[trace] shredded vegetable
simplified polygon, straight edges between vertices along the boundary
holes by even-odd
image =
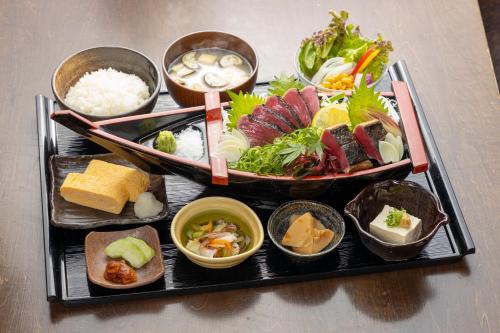
[[[323,130],[311,127],[308,128],[298,129],[291,133],[275,139],[273,143],[262,146],[252,147],[245,152],[237,162],[230,164],[230,168],[245,171],[252,172],[264,175],[282,175],[286,174],[286,166],[293,162],[301,155],[314,154],[321,158],[323,151],[323,145],[320,139]]]

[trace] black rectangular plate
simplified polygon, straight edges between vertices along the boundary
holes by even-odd
[[[48,171],[48,157],[54,154],[72,155],[104,153],[103,149],[50,120],[49,116],[55,107],[54,101],[40,95],[36,98],[39,138],[41,190],[47,286],[47,300],[60,301],[67,305],[102,303],[114,301],[250,287],[339,276],[423,266],[460,260],[466,254],[474,253],[475,247],[446,173],[405,64],[400,61],[390,68],[389,73],[376,90],[390,90],[390,80],[406,81],[410,90],[426,145],[430,164],[429,172],[417,175],[410,175],[407,179],[415,181],[437,194],[450,218],[449,225],[442,227],[430,243],[415,259],[395,263],[385,262],[368,251],[362,244],[352,223],[346,218],[346,235],[336,251],[320,261],[308,264],[295,264],[276,249],[267,236],[261,249],[252,257],[240,265],[227,270],[211,270],[198,267],[177,251],[170,238],[169,228],[170,222],[179,209],[196,198],[214,195],[228,196],[241,200],[254,209],[261,219],[265,227],[268,217],[284,198],[265,200],[246,197],[217,188],[206,187],[174,174],[165,176],[169,201],[169,213],[166,219],[150,224],[159,231],[165,266],[165,277],[150,285],[131,290],[121,291],[109,290],[92,284],[87,280],[83,243],[88,230],[61,230],[50,225],[50,175]],[[168,94],[160,94],[155,112],[178,108]],[[342,212],[344,204],[351,199],[352,193],[342,198],[323,198],[325,202]],[[132,226],[107,226],[98,230],[123,230]],[[266,84],[256,86],[256,92],[266,91]]]

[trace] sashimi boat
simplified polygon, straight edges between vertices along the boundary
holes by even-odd
[[[278,195],[289,197],[314,197],[328,192],[333,194],[345,191],[354,191],[372,182],[387,179],[404,179],[410,172],[419,173],[427,170],[428,162],[416,115],[406,84],[400,81],[392,81],[392,91],[379,93],[394,105],[396,124],[400,127],[402,146],[399,159],[386,162],[379,153],[381,135],[388,135],[382,118],[382,124],[376,119],[362,123],[349,131],[347,125],[324,129],[321,139],[322,153],[307,155],[301,157],[316,156],[318,163],[304,174],[261,174],[235,168],[236,163],[229,163],[226,155],[218,153],[218,146],[227,133],[223,115],[230,106],[226,103],[221,103],[217,92],[205,93],[205,105],[161,112],[117,118],[93,122],[74,112],[67,110],[56,111],[50,116],[53,120],[74,131],[150,173],[161,174],[175,173],[202,184],[227,187],[231,190],[255,196]],[[241,117],[238,121],[237,129],[248,138],[249,146],[257,148],[273,142],[278,135],[287,135],[301,126],[308,126],[320,106],[320,102],[334,93],[317,93],[314,87],[309,86],[299,91],[293,89],[282,97],[268,96],[264,104],[256,106],[252,114]],[[192,159],[156,149],[156,141],[159,132],[167,130],[175,134],[189,128],[201,133],[203,153],[200,159]],[[309,114],[301,114],[300,107],[307,109]],[[345,99],[349,99],[352,93],[347,92]],[[378,135],[378,140],[371,136]]]

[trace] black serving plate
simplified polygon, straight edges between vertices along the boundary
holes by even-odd
[[[446,173],[404,61],[391,66],[388,74],[377,87],[377,90],[390,90],[390,80],[405,81],[408,85],[419,120],[429,159],[429,171],[416,175],[410,174],[406,179],[416,182],[437,195],[450,219],[449,225],[442,226],[424,250],[415,258],[399,262],[385,262],[367,250],[362,244],[354,225],[347,218],[345,237],[335,251],[318,261],[310,263],[294,263],[274,246],[267,235],[261,248],[254,256],[240,265],[226,270],[210,270],[194,265],[175,248],[170,237],[169,226],[173,217],[179,209],[191,201],[201,197],[216,195],[228,196],[242,201],[252,207],[265,225],[271,213],[286,199],[278,195],[263,198],[254,193],[232,192],[220,187],[207,187],[176,175],[165,175],[169,208],[168,216],[164,219],[150,224],[159,233],[165,268],[165,277],[150,285],[128,290],[109,290],[95,285],[87,279],[85,263],[84,240],[89,231],[81,230],[65,230],[56,228],[50,224],[50,175],[48,167],[49,157],[54,154],[69,155],[94,154],[105,152],[102,148],[50,120],[49,115],[55,108],[55,101],[40,95],[36,99],[39,141],[42,209],[47,287],[47,300],[60,301],[67,305],[111,302],[111,301],[222,290],[317,279],[338,276],[416,267],[460,260],[463,256],[475,252],[475,247]],[[324,196],[321,200],[342,212],[345,204],[357,194],[357,189],[346,188],[342,195]],[[154,112],[178,108],[167,93],[161,93]],[[131,227],[121,226],[107,226],[97,230],[123,230]],[[267,88],[265,84],[256,87],[255,92],[262,92]],[[171,121],[179,121],[184,116],[180,115]]]

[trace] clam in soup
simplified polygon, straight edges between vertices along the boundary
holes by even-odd
[[[250,77],[252,70],[250,63],[242,56],[235,52],[219,48],[204,48],[186,52],[173,61],[168,70],[168,74],[178,83],[190,89],[203,92],[212,91],[224,91],[235,87],[243,83]]]

